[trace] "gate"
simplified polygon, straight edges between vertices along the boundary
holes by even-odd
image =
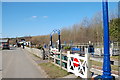
[[[82,78],[90,78],[91,77],[90,68],[90,61],[89,63],[90,59],[90,56],[88,52],[88,50],[86,47],[85,52],[85,56],[84,57],[80,56],[78,55],[80,54],[70,54],[70,51],[67,52],[68,61],[67,64],[67,68],[68,72],[72,72],[73,73],[77,76],[80,76]]]

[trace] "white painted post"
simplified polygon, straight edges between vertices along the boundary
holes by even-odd
[[[102,48],[100,48],[100,55],[98,56],[102,56]]]
[[[113,52],[114,48],[114,43],[112,41],[110,51],[110,55],[111,57],[113,53],[114,55],[114,50]]]
[[[56,64],[56,55],[53,55],[54,59],[54,63]]]
[[[117,48],[119,48],[119,42],[117,42]]]
[[[70,61],[69,63],[70,56],[69,58],[70,52],[71,51],[67,51],[67,55],[68,59],[67,64],[67,71],[69,72],[70,71],[69,69]]]
[[[114,48],[114,45],[112,41],[111,46],[111,48]]]
[[[113,52],[113,48],[110,48],[110,56],[112,56]]]
[[[49,49],[48,58],[49,63],[50,61],[50,51]]]
[[[85,74],[86,79],[87,78],[91,78],[90,71],[90,54],[88,52],[88,48],[85,48],[85,57],[88,69],[87,67],[85,71],[87,72],[84,72],[88,74]]]

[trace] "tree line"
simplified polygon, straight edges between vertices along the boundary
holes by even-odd
[[[61,43],[65,43],[63,42],[70,43],[72,41],[74,43],[88,43],[90,41],[93,43],[103,42],[103,24],[101,12],[96,13],[92,18],[86,18],[88,17],[83,18],[83,20],[79,23],[72,25],[73,26],[63,27],[61,30]],[[111,14],[109,17],[109,23],[110,39],[112,41],[120,41],[120,18],[118,18],[116,14]],[[45,35],[41,36],[29,36],[29,38],[25,37],[23,37],[27,39],[27,41],[31,41],[33,45],[34,44],[49,44],[50,36],[48,35]],[[54,34],[53,37],[53,42],[57,41],[57,34]]]

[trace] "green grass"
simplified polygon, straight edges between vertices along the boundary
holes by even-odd
[[[94,65],[102,67],[103,63],[101,62],[91,60],[91,64]],[[116,65],[111,65],[111,69],[117,71],[118,71],[118,66]]]
[[[92,65],[101,66],[102,68],[102,62],[101,62],[90,60]]]
[[[111,69],[117,71],[119,70],[119,67],[116,65],[111,65]]]
[[[67,76],[69,73],[66,71],[57,66],[56,66],[53,64],[49,62],[50,63],[42,63],[38,65],[40,65],[42,69],[44,69],[47,74],[50,78],[55,78]]]
[[[114,60],[118,60],[117,61],[120,59],[120,56],[111,56],[110,58]]]
[[[97,46],[94,48],[103,48],[103,46]]]
[[[40,57],[34,54],[32,55],[38,58],[40,58]]]

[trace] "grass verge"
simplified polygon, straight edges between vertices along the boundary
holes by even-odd
[[[38,65],[40,65],[42,69],[44,69],[47,74],[50,78],[55,78],[67,76],[69,73],[66,71],[57,66],[56,66],[53,64],[49,62],[50,63],[42,63]]]
[[[40,57],[34,54],[32,55],[38,58],[40,58]]]
[[[120,56],[111,56],[110,58],[117,61],[120,59]]]
[[[101,62],[91,60],[91,64],[94,65],[102,67],[103,63]],[[118,71],[118,66],[116,65],[111,65],[111,69],[117,71]]]

